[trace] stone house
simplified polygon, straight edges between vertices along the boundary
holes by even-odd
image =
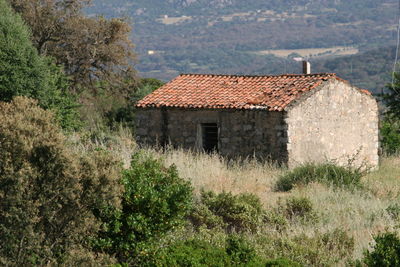
[[[355,164],[367,164],[372,167],[377,167],[379,160],[379,133],[378,126],[379,122],[377,102],[369,92],[354,87],[334,74],[292,74],[272,76],[248,76],[183,74],[166,84],[137,103],[136,124],[136,136],[139,144],[158,145],[169,144],[176,147],[214,151],[228,157],[255,157],[269,159],[292,167],[304,162],[317,162],[333,160],[339,164],[346,164],[351,158]]]

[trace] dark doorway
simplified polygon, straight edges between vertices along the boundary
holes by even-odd
[[[202,125],[201,123],[202,129],[202,140],[203,148],[206,152],[210,153],[208,152],[218,151],[218,127],[216,123],[203,123]]]

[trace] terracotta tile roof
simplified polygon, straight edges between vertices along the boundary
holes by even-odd
[[[334,74],[329,74],[323,73],[321,74],[297,75],[291,74],[272,76],[246,76],[222,75],[183,74],[163,86],[147,96],[137,103],[137,107],[166,107],[191,108],[232,109],[264,109],[272,111],[281,111],[290,103],[304,93],[311,90],[319,85],[324,81],[331,79],[337,79],[343,81]]]

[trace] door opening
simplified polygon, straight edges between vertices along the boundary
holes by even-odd
[[[203,123],[202,125],[201,123],[202,133],[202,146],[205,151],[209,153],[214,151],[218,152],[218,127],[216,123]]]

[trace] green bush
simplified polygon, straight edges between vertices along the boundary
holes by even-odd
[[[189,218],[195,226],[204,225],[209,226],[215,226],[223,222],[220,226],[225,228],[228,232],[235,231],[255,231],[261,223],[263,218],[264,212],[260,199],[256,196],[252,194],[241,194],[235,195],[225,192],[218,194],[211,192],[203,192],[201,194],[201,199],[199,205],[201,208],[194,209],[189,217]],[[221,218],[219,219],[213,216]]]
[[[360,187],[361,185],[362,172],[357,169],[353,169],[337,166],[331,163],[319,164],[310,163],[300,166],[290,171],[279,177],[275,187],[277,191],[290,191],[294,186],[299,185],[306,185],[312,182],[319,182],[331,186],[349,188],[354,189],[352,188]]]
[[[143,78],[138,81],[137,85],[134,89],[128,101],[124,101],[124,104],[112,109],[105,114],[108,126],[115,127],[116,123],[122,124],[130,128],[134,129],[135,125],[134,126],[136,107],[135,109],[135,104],[144,97],[160,87],[165,83],[155,78]]]
[[[160,249],[154,253],[150,253],[147,257],[143,257],[139,264],[136,261],[135,265],[146,266],[227,266],[262,266],[263,264],[262,259],[257,255],[255,250],[246,240],[241,237],[236,235],[227,237],[225,249],[223,246],[217,246],[207,241],[194,238],[195,239],[184,240],[178,241],[170,245]]]
[[[302,265],[296,262],[294,262],[288,259],[282,258],[279,259],[271,260],[266,261],[265,267],[302,267]]]
[[[212,245],[206,241],[194,239],[195,240],[182,241],[178,242],[166,249],[160,253],[154,258],[149,260],[145,265],[150,266],[163,266],[167,267],[172,266],[191,266],[195,267],[200,266],[231,266],[231,261],[229,256],[223,248]]]
[[[220,228],[224,229],[227,225],[223,220],[223,218],[214,214],[206,205],[202,203],[198,203],[198,204],[194,206],[188,218],[192,224],[197,230],[201,227],[205,227],[209,229]]]
[[[289,220],[291,220],[299,218],[303,220],[317,220],[317,216],[313,209],[313,206],[309,198],[301,197],[291,197],[286,200],[286,203],[281,209],[285,215]]]
[[[263,222],[271,226],[276,230],[279,232],[281,232],[286,229],[287,229],[288,223],[284,212],[283,214],[280,210],[281,209],[273,209],[265,212],[263,220]]]
[[[99,223],[93,211],[103,206],[118,206],[122,190],[120,182],[120,163],[110,155],[102,151],[78,154],[66,145],[66,139],[61,130],[54,122],[53,114],[37,106],[37,101],[21,97],[16,97],[10,103],[0,102],[0,238],[0,266],[32,266],[57,265],[75,266],[78,261],[83,262],[87,265],[104,264],[107,257],[96,255],[87,244],[88,238],[96,235]]]
[[[390,155],[393,154],[400,152],[400,120],[392,116],[388,116],[382,121],[380,131],[381,135],[382,147],[385,153]]]
[[[367,266],[374,267],[379,267],[400,266],[400,240],[396,233],[387,232],[378,235],[374,237],[376,243],[372,251],[366,251],[364,254],[364,262]]]
[[[104,230],[100,234],[96,244],[98,248],[117,255],[119,260],[126,261],[128,258],[135,257],[135,253],[139,253],[142,245],[161,237],[166,233],[185,223],[185,219],[191,207],[192,199],[192,189],[189,182],[185,181],[178,176],[176,168],[172,166],[168,168],[164,167],[162,162],[140,153],[133,155],[130,169],[124,171],[122,180],[125,187],[125,192],[122,199],[122,209],[105,209],[101,211],[99,215],[104,222],[103,226]]]
[[[270,236],[266,236],[257,241],[266,255],[271,258],[283,258],[291,260],[306,266],[336,266],[340,263],[348,261],[353,254],[354,248],[354,239],[341,229],[336,229],[332,231],[324,233],[320,233],[316,232],[313,236],[303,234],[290,238],[285,235]]]
[[[386,209],[386,211],[390,216],[391,218],[397,220],[400,216],[400,205],[397,203],[392,203],[394,204],[390,204]]]
[[[257,256],[255,249],[243,238],[237,235],[230,235],[227,240],[226,251],[228,255],[229,255],[231,259],[231,263],[234,265],[238,265],[243,264],[247,265],[252,264],[253,266],[256,262],[260,262],[260,261]]]

